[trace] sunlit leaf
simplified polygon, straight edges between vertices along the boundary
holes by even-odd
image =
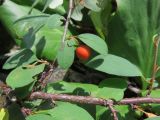
[[[0,108],[0,120],[9,120],[9,114],[7,109],[5,108]]]
[[[7,80],[6,79],[7,85],[8,85],[13,88],[17,88],[25,86],[33,82],[34,80],[35,82],[34,76],[42,72],[45,66],[44,64],[40,64],[42,65],[33,66],[33,68],[25,68],[21,66],[15,69],[8,75]]]
[[[97,91],[97,95],[98,97],[107,99],[110,98],[117,100],[121,100],[123,98],[124,94],[124,90],[126,89],[127,85],[127,84],[125,79],[117,78],[109,78],[107,79],[102,81],[99,85],[99,90]]]
[[[142,76],[142,74],[140,70],[133,64],[127,60],[121,57],[116,56],[111,54],[110,54],[103,56],[104,55],[99,55],[94,58],[87,63],[86,64],[86,65],[99,71],[105,72],[105,73],[117,75],[122,76]]]
[[[63,4],[63,0],[52,0],[50,4],[49,3],[49,8],[54,9],[59,6]]]
[[[87,45],[100,54],[106,55],[108,53],[108,49],[107,45],[103,39],[96,35],[88,33],[86,33],[78,35],[78,37],[81,41]]]
[[[32,114],[34,115],[27,116],[26,120],[53,120],[53,117],[49,115],[43,114]]]

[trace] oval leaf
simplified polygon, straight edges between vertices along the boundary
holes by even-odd
[[[133,64],[127,60],[121,57],[116,56],[114,55],[109,54],[105,56],[99,55],[98,56],[94,58],[86,64],[86,65],[99,71],[101,71],[106,73],[111,74],[122,76],[142,76],[142,74],[138,68]]]
[[[49,111],[49,113],[54,119],[55,120],[82,120],[81,116],[80,118],[79,115],[83,116],[83,120],[94,120],[92,117],[87,111],[80,107],[76,105],[69,103],[67,103],[59,102],[58,106],[53,109]]]
[[[25,69],[21,66],[13,70],[8,76],[6,81],[7,83],[7,85],[11,86],[13,88],[17,88],[25,86],[31,83],[35,80],[33,77],[38,74],[42,72],[45,66],[46,65],[43,64],[35,66],[32,68],[25,68]]]
[[[87,45],[100,54],[103,54],[104,55],[108,53],[108,49],[107,45],[103,39],[98,36],[93,34],[85,33],[86,34],[82,34],[78,35],[78,37],[81,41]]]
[[[58,52],[57,59],[58,63],[61,68],[65,69],[69,68],[72,64],[74,60],[74,47],[68,47],[68,45],[65,45],[64,48],[59,50]]]
[[[31,50],[27,49],[22,49],[24,50],[20,50],[19,52],[12,56],[7,60],[3,66],[3,69],[11,69],[22,65],[23,63],[23,65],[31,63],[37,60],[37,58]]]

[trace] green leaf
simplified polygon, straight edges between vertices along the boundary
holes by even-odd
[[[37,60],[37,58],[31,50],[27,49],[23,49],[19,51],[19,52],[12,56],[4,63],[3,68],[4,69],[10,69],[21,66],[22,65],[26,65],[31,63]]]
[[[99,35],[104,39],[105,39],[104,31],[105,32],[103,25],[101,21],[101,17],[99,16],[101,16],[100,12],[95,12],[91,11],[90,14],[90,16],[91,18],[95,28]]]
[[[35,115],[31,115],[26,118],[26,120],[53,120],[53,117],[49,115],[43,114],[33,114]]]
[[[157,117],[153,117],[145,119],[143,120],[159,120],[160,118],[158,115]]]
[[[30,36],[33,34],[31,33],[30,33],[26,35],[27,37],[26,41],[32,39],[32,41],[34,41],[32,46],[31,48],[36,54],[39,58],[44,58],[50,60],[54,60],[56,56],[60,46],[61,40],[63,33],[63,27],[61,27],[54,29],[50,29],[46,27],[42,27],[34,36]]]
[[[5,108],[0,108],[0,120],[9,120],[9,114],[7,109]]]
[[[142,76],[142,74],[138,68],[133,64],[127,60],[121,57],[120,57],[113,55],[109,54],[105,56],[101,55],[99,55],[94,58],[87,63],[86,64],[86,65],[99,71],[100,71],[110,74],[121,76]]]
[[[150,110],[154,113],[158,115],[160,112],[160,104],[150,104]],[[158,93],[160,93],[160,89],[154,89],[156,90],[152,90],[150,96],[151,97],[156,98],[160,98],[160,94]],[[146,96],[146,95],[148,92],[148,90],[146,90],[142,92],[142,95],[145,96]]]
[[[71,18],[77,21],[81,21],[83,17],[83,15],[81,11],[84,7],[82,5],[78,4],[74,7],[74,9],[72,13]]]
[[[81,116],[80,118],[79,115],[83,116],[83,120],[94,120],[92,117],[87,111],[80,107],[76,105],[69,103],[64,103],[60,102],[55,108],[47,112],[53,117],[54,120],[82,120]]]
[[[24,30],[24,25],[15,26],[13,25],[15,21],[22,17],[27,15],[29,10],[30,10],[30,7],[23,6],[16,4],[13,2],[9,0],[8,0],[1,6],[0,7],[0,19],[1,21],[8,31],[12,36],[15,40],[17,44],[20,44],[21,42],[19,39],[23,37],[26,33],[28,31]],[[32,15],[39,14],[43,14],[39,11],[34,9],[33,8]]]
[[[78,35],[78,37],[81,41],[87,45],[100,54],[106,55],[108,53],[108,49],[107,45],[103,39],[96,35],[88,33],[84,33],[86,34],[82,34]]]
[[[60,15],[56,14],[52,14],[54,15],[51,15],[48,19],[46,23],[46,26],[53,29],[57,27],[59,27],[63,24],[62,20],[64,20],[64,17]]]
[[[100,36],[104,39],[105,39],[105,33],[107,30],[108,23],[110,22],[111,15],[113,11],[113,7],[112,9],[113,5],[115,7],[113,4],[113,1],[111,0],[101,0],[100,7],[101,5],[101,11],[97,12],[91,11],[90,14],[89,14],[92,21],[96,30]],[[104,27],[105,26],[107,27]]]
[[[121,78],[109,78],[107,79],[102,81],[99,85],[99,90],[97,92],[96,96],[98,96],[98,97],[106,99],[111,98],[116,100],[120,100],[122,99],[124,95],[124,91],[126,88],[127,87],[126,80]]]
[[[115,106],[114,108],[117,112],[117,114],[118,120],[137,120],[138,116],[139,117],[134,111],[135,110],[133,110],[129,107],[126,105],[122,105],[124,106]],[[96,109],[97,110],[96,115],[96,120],[105,120],[106,118],[107,115],[107,120],[113,120],[113,117],[111,111],[107,108],[101,106],[97,106]]]
[[[152,90],[150,96],[156,98],[160,98],[160,94],[158,93],[160,93],[160,89],[154,89],[156,90]],[[145,96],[146,96],[146,95],[148,91],[149,90],[146,90],[142,92],[142,95]]]
[[[46,92],[49,93],[69,93],[81,95],[89,95],[96,96],[96,94],[98,90],[98,86],[90,84],[76,83],[68,82],[70,83],[63,81],[59,81],[61,82],[52,83],[48,84],[46,88]]]
[[[57,60],[60,67],[64,69],[68,69],[72,64],[74,60],[74,55],[75,51],[74,47],[69,47],[67,44],[63,47],[65,48],[60,48],[59,52],[58,50]]]
[[[101,1],[97,0],[84,0],[83,3],[84,6],[91,10],[96,11],[100,11],[101,9],[99,3]]]
[[[32,90],[35,84],[35,81],[33,82],[28,85],[21,87],[15,89],[15,93],[17,98],[20,99],[22,99],[28,96]]]
[[[54,9],[59,6],[63,4],[63,0],[52,0],[52,1],[49,6],[49,8]]]
[[[111,22],[106,26],[104,25],[107,29],[106,35],[107,39],[107,43],[110,48],[109,48],[111,53],[123,57],[127,59],[138,66],[142,72],[144,77],[149,79],[152,75],[153,61],[154,52],[153,51],[154,47],[153,40],[155,35],[159,33],[160,33],[160,20],[159,22],[160,16],[160,1],[158,0],[117,0],[117,9],[116,13],[112,18]],[[160,64],[160,60],[158,60],[159,66]],[[160,58],[160,54],[158,54],[159,59]]]
[[[33,77],[38,74],[42,72],[45,66],[46,65],[42,64],[40,65],[35,66],[32,68],[24,68],[21,66],[15,69],[8,75],[7,80],[6,79],[7,85],[8,85],[13,88],[17,88],[25,86],[33,82],[34,81],[36,80],[33,78]]]
[[[21,109],[19,105],[15,103],[12,103],[12,104],[8,106],[9,118],[9,120],[26,120],[24,116],[21,111]]]
[[[21,25],[22,27],[23,25],[23,31],[26,31],[26,33],[28,29],[31,28],[36,28],[40,26],[43,26],[46,22],[46,20],[48,20],[50,16],[51,15],[40,13],[42,14],[31,15],[27,15],[20,18],[14,22],[14,26],[17,27]],[[19,34],[18,32],[17,34]]]

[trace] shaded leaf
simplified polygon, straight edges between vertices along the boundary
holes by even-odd
[[[33,82],[28,85],[21,87],[15,89],[15,93],[17,98],[20,99],[22,99],[28,96],[32,90],[35,84],[35,81]]]
[[[46,90],[47,93],[69,93],[81,95],[89,95],[96,96],[96,92],[98,91],[98,86],[90,84],[77,83],[73,83],[69,82],[70,83],[63,81],[62,81],[55,83],[51,83],[47,85]]]
[[[4,63],[3,68],[4,69],[11,69],[22,65],[26,65],[31,63],[37,60],[37,58],[31,50],[27,49],[23,49],[19,51],[19,52],[12,56]]]
[[[14,103],[8,106],[9,117],[9,120],[26,120],[23,114],[22,113],[19,105],[15,103]]]

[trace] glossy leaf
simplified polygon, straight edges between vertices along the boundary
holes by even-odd
[[[152,74],[152,70],[154,51],[153,53],[154,46],[153,42],[154,40],[154,36],[159,33],[160,33],[160,20],[159,22],[160,16],[160,1],[158,0],[117,0],[117,9],[116,13],[112,18],[111,22],[106,26],[104,25],[107,29],[106,35],[107,39],[107,43],[109,47],[110,52],[119,56],[123,57],[127,59],[138,66],[146,78],[150,78]],[[160,54],[158,54],[159,59],[160,58]],[[160,64],[159,62],[160,60],[158,60],[159,65]],[[159,76],[158,74],[157,77]]]
[[[102,81],[99,85],[99,90],[97,92],[97,96],[101,98],[107,99],[109,98],[117,100],[121,100],[123,98],[124,94],[124,90],[126,89],[127,85],[126,80],[121,78],[109,78],[107,79]]]
[[[113,55],[109,54],[105,56],[99,55],[94,58],[87,63],[86,64],[86,65],[99,71],[100,71],[110,74],[121,76],[142,76],[142,74],[138,68],[133,64],[127,60],[121,57],[120,57]]]
[[[25,119],[28,120],[53,120],[53,117],[49,116],[51,115],[41,114],[34,114],[29,116]]]
[[[21,66],[22,65],[26,65],[31,63],[39,59],[37,59],[37,58],[31,50],[27,49],[23,49],[19,51],[19,52],[12,56],[4,63],[3,68],[4,69],[10,69]]]
[[[35,66],[32,68],[25,68],[21,66],[15,69],[8,75],[7,80],[6,79],[7,85],[8,85],[14,89],[15,88],[17,88],[25,86],[33,82],[34,80],[35,82],[34,76],[42,72],[45,66],[46,65],[43,64]]]
[[[66,69],[70,67],[73,63],[74,59],[74,54],[75,50],[74,47],[70,47],[67,45],[65,45],[64,48],[60,48],[57,55],[57,59],[58,63],[61,68]]]
[[[103,39],[96,35],[88,33],[84,33],[86,34],[82,34],[78,35],[78,37],[81,41],[87,45],[100,54],[106,55],[108,51],[108,49],[107,45]]]

